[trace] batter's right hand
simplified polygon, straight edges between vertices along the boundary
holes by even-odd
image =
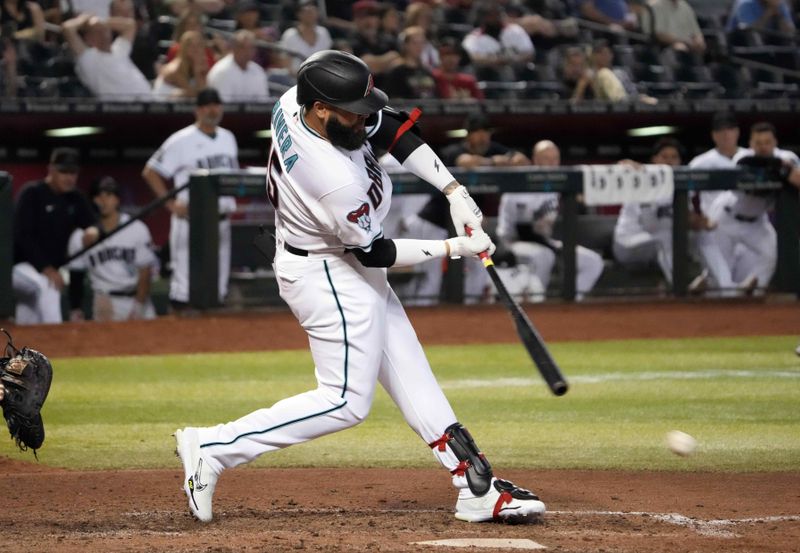
[[[449,251],[448,255],[451,257],[474,256],[486,251],[491,256],[496,249],[494,244],[488,235],[483,231],[473,231],[471,236],[461,236],[448,239],[445,241],[448,247]]]
[[[188,204],[180,201],[173,201],[175,202],[168,203],[167,206],[171,213],[176,216],[183,219],[188,218]]]

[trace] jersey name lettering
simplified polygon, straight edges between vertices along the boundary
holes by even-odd
[[[212,156],[207,156],[206,158],[197,160],[197,167],[199,168],[210,169],[222,167],[227,167],[232,168],[236,166],[233,160],[227,154],[217,154]]]
[[[111,261],[122,261],[129,264],[133,264],[135,262],[136,254],[134,248],[126,248],[114,246],[95,252],[93,251],[89,256],[89,261],[92,267],[95,267],[103,263]]]
[[[374,209],[377,209],[383,199],[383,190],[382,173],[380,165],[370,152],[365,151],[364,153],[365,165],[366,171],[371,181],[371,184],[367,192],[367,194],[371,202]]]
[[[293,166],[298,159],[298,155],[294,153],[287,155],[288,150],[292,147],[293,143],[285,118],[284,112],[281,107],[279,100],[273,107],[271,123],[273,134],[273,141],[276,141],[284,162],[287,172],[290,172]]]

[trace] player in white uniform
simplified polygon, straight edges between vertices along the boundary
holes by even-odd
[[[297,86],[284,93],[272,111],[272,143],[268,171],[268,195],[276,210],[276,254],[274,265],[281,295],[308,334],[318,386],[313,390],[291,397],[230,423],[204,428],[191,427],[176,431],[177,448],[185,470],[184,487],[192,514],[204,522],[212,519],[212,496],[220,472],[252,460],[262,454],[354,426],[368,415],[378,381],[385,388],[411,427],[427,443],[440,463],[450,472],[458,494],[456,517],[468,521],[513,520],[526,521],[543,516],[546,507],[533,493],[493,477],[490,466],[454,413],[437,382],[407,316],[387,281],[386,267],[412,265],[430,257],[471,256],[494,247],[481,225],[481,214],[464,187],[459,185],[434,153],[412,130],[413,121],[385,107],[387,96],[375,87],[367,65],[351,54],[329,50],[310,56],[299,69]],[[373,144],[392,153],[402,165],[444,192],[450,202],[454,227],[460,229],[470,226],[473,235],[441,240],[388,239],[382,235],[382,223],[391,204],[392,184],[373,153]]]
[[[92,184],[91,197],[99,213],[98,234],[102,241],[69,263],[71,269],[88,271],[93,292],[93,319],[100,322],[156,318],[155,310],[150,298],[151,271],[156,261],[152,248],[152,241],[149,229],[142,221],[134,221],[120,231],[103,240],[104,236],[130,220],[130,216],[119,211],[120,199],[118,184],[110,177],[103,177]],[[84,230],[78,228],[70,237],[69,254],[73,255],[83,249]]]
[[[501,196],[498,213],[497,237],[514,256],[519,267],[499,270],[512,294],[525,294],[531,300],[541,299],[531,294],[540,294],[546,291],[557,257],[564,245],[551,237],[558,213],[559,193],[506,193]],[[582,245],[576,248],[576,299],[580,300],[593,288],[603,271],[603,257]],[[533,165],[545,167],[556,167],[561,165],[560,150],[552,141],[544,140],[533,145]]]
[[[712,211],[714,200],[725,191],[701,191],[699,195],[699,203],[693,202],[693,209],[698,210],[707,216],[712,228],[697,232],[697,240],[706,242],[706,247],[699,251],[704,252],[701,261],[706,269],[690,285],[690,291],[699,293],[709,286],[709,282],[720,291],[720,296],[733,296],[742,291],[733,280],[730,267],[732,263],[724,256],[720,247],[717,223],[720,214]],[[734,115],[729,112],[719,112],[712,117],[711,134],[715,147],[693,158],[689,164],[689,168],[706,169],[734,169],[736,165],[732,158],[745,149],[738,145],[740,133],[738,123]]]
[[[198,92],[195,114],[195,123],[176,132],[168,138],[147,162],[142,175],[157,196],[161,197],[167,194],[167,181],[172,178],[175,188],[187,183],[192,172],[199,169],[238,168],[238,146],[235,138],[231,132],[219,126],[223,113],[222,102],[217,91],[211,87]],[[169,241],[172,271],[169,294],[172,305],[177,308],[185,307],[189,300],[189,229],[188,212],[189,192],[187,188],[165,204],[171,213]],[[231,256],[231,235],[230,216],[236,209],[235,198],[223,195],[219,200],[219,299],[222,303],[227,295]]]
[[[757,193],[735,190],[724,192],[715,200],[712,210],[718,214],[719,243],[725,258],[731,261],[730,269],[733,281],[744,289],[768,287],[775,270],[777,261],[777,235],[767,214],[774,204],[776,194],[770,191]],[[786,178],[791,184],[800,187],[800,160],[795,153],[778,148],[775,127],[769,123],[763,122],[753,125],[750,130],[749,148],[738,152],[732,160],[738,164],[773,158],[779,159],[785,168]]]
[[[673,222],[673,198],[667,198],[657,202],[647,203],[630,202],[623,205],[614,230],[613,252],[616,259],[623,265],[641,265],[656,260],[667,283],[672,285],[673,263],[673,246],[672,242]],[[704,214],[692,209],[689,215],[690,232],[689,237],[690,253],[701,260],[720,256],[719,252],[712,253],[718,246],[704,235],[713,226]],[[673,138],[663,138],[655,144],[651,163],[680,167],[682,160],[680,144]]]

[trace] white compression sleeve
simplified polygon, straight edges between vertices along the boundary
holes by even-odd
[[[444,240],[393,239],[396,250],[396,258],[393,266],[397,267],[414,265],[435,258],[444,258],[447,254],[447,247]]]
[[[455,179],[442,161],[430,147],[426,144],[422,144],[408,156],[402,164],[403,167],[431,184],[441,191]]]

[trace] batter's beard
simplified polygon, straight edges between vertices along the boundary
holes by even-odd
[[[357,131],[350,127],[341,124],[335,117],[330,117],[326,123],[325,128],[328,140],[335,146],[343,148],[347,150],[354,151],[360,149],[363,145],[366,139],[366,130],[363,128]]]

